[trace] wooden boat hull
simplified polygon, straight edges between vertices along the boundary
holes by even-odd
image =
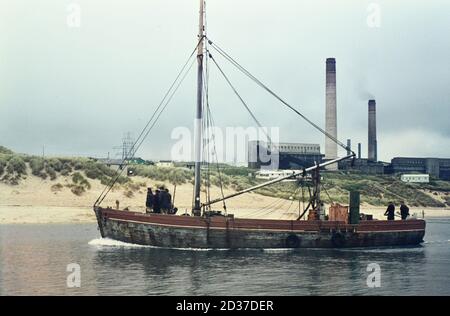
[[[253,219],[236,219],[217,216],[208,218],[200,217],[179,216],[135,213],[96,207],[95,212],[102,237],[135,244],[169,248],[222,249],[272,249],[295,248],[340,248],[398,246],[417,245],[423,242],[426,223],[422,220],[394,221],[363,221],[357,225],[349,225],[342,222],[320,221],[263,220]]]

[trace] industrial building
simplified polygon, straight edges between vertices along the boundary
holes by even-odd
[[[259,169],[264,166],[269,167],[273,161],[267,161],[267,158],[273,153],[278,153],[278,169],[284,170],[295,169],[301,169],[313,166],[317,163],[321,163],[323,159],[323,156],[320,151],[320,144],[286,143],[278,143],[268,146],[267,143],[260,141],[250,141],[248,144],[248,167],[254,169]]]
[[[397,157],[392,159],[391,163],[385,170],[386,173],[396,174],[400,173],[404,173],[408,174],[415,173],[428,174],[432,177],[441,179],[446,180],[450,180],[450,159],[432,158],[424,158],[402,157]]]
[[[348,160],[339,162],[339,170],[350,171],[359,171],[365,174],[376,174],[380,175],[385,173],[385,169],[389,164],[381,162],[375,162],[368,159],[361,159],[357,158],[353,160]]]

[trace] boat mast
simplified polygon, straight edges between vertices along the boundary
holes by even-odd
[[[195,171],[194,194],[194,200],[193,213],[196,217],[201,215],[201,203],[200,199],[201,181],[201,158],[202,136],[203,105],[203,73],[204,51],[205,30],[204,21],[204,0],[200,0],[199,25],[199,31],[198,40],[199,40],[197,57],[198,63],[198,68],[197,79],[198,83],[197,90],[197,102],[196,117],[194,126],[195,130]]]

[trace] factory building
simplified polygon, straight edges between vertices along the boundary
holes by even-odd
[[[428,174],[432,177],[441,179],[446,180],[450,180],[450,159],[430,158],[397,157],[391,160],[391,164],[385,169],[386,173],[395,173],[393,174],[402,173],[415,173]]]
[[[356,159],[352,160],[348,160],[339,162],[339,170],[348,171],[358,171],[364,174],[375,174],[380,175],[385,173],[385,169],[389,164],[381,162],[374,162],[370,160],[366,159]]]
[[[276,169],[286,170],[307,168],[313,166],[317,163],[321,163],[323,159],[323,156],[320,151],[320,144],[289,143],[280,143],[272,144],[271,149],[269,149],[267,143],[260,141],[250,141],[248,144],[248,167],[254,169],[259,169],[262,167],[266,167],[270,166],[272,161],[267,161],[267,156],[271,156],[272,152],[278,154],[277,161],[278,159],[278,165]]]

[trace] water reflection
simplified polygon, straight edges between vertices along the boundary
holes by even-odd
[[[95,225],[0,225],[0,294],[6,295],[25,294],[70,295],[246,295],[394,295],[450,294],[450,268],[449,232],[450,222],[429,223],[424,247],[333,250],[305,249],[290,251],[269,250],[197,251],[188,251],[150,248],[126,245],[107,246],[88,242],[99,237]],[[82,275],[81,288],[66,288],[67,263],[80,263]],[[381,266],[381,288],[373,289],[368,288],[366,282],[368,276],[367,265],[375,262]]]
[[[326,250],[266,251],[241,250],[227,251],[187,251],[149,248],[127,249],[101,248],[97,249],[93,265],[99,288],[110,282],[111,275],[130,273],[137,274],[143,282],[137,282],[131,290],[136,293],[144,294],[187,295],[230,295],[267,294],[290,295],[313,295],[334,294],[338,295],[373,294],[385,294],[403,289],[411,289],[426,262],[424,247],[415,248],[372,250]],[[374,290],[367,287],[366,280],[369,273],[366,269],[369,263],[378,263],[382,268],[383,288]],[[132,275],[127,275],[127,282],[133,279]],[[108,275],[102,273],[106,268]]]

